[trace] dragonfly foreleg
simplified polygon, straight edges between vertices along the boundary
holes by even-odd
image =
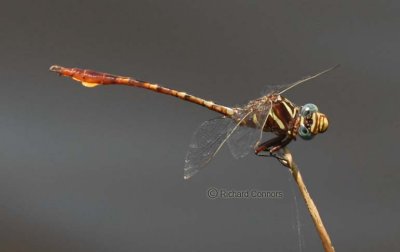
[[[270,153],[274,153],[288,145],[292,140],[292,138],[288,137],[287,138],[280,142],[279,145],[277,145],[273,147],[269,150]]]
[[[267,152],[272,153],[271,149],[275,148],[277,146],[281,144],[284,140],[286,136],[284,135],[278,135],[278,136],[267,141],[263,143],[259,144],[255,147],[255,154],[258,155],[259,155],[260,152],[269,151]]]
[[[284,135],[280,135],[263,143],[255,147],[255,154],[259,156],[271,156],[276,157],[274,154],[278,152],[279,150],[283,148],[291,142],[292,138]],[[267,154],[259,154],[262,152],[267,152]]]

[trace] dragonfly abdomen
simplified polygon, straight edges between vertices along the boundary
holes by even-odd
[[[231,108],[217,104],[211,101],[207,100],[179,91],[161,86],[157,84],[151,83],[144,81],[137,80],[133,78],[109,74],[85,69],[73,68],[68,68],[55,65],[50,67],[50,71],[56,72],[63,76],[67,76],[77,81],[82,83],[85,87],[95,87],[99,85],[124,85],[137,87],[147,89],[156,92],[172,96],[200,105],[229,117],[234,114],[234,110]]]

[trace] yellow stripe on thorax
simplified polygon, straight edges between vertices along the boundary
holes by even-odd
[[[270,113],[271,114],[269,114],[274,121],[276,122],[280,129],[285,130],[285,127],[282,121],[278,118],[273,111],[272,109]]]

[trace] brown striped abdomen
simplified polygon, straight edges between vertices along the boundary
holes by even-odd
[[[55,65],[50,67],[50,71],[56,72],[63,76],[70,77],[75,80],[82,83],[85,87],[95,87],[99,85],[124,85],[142,88],[154,91],[160,93],[177,97],[184,100],[200,105],[229,117],[231,117],[235,112],[234,110],[228,107],[216,104],[214,102],[207,100],[179,91],[167,88],[160,85],[138,80],[130,77],[119,76],[106,73],[98,72],[91,70],[75,68],[67,68]]]

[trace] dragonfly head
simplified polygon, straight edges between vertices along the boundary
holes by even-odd
[[[316,105],[309,103],[301,107],[300,112],[300,121],[298,129],[298,134],[301,138],[305,140],[309,140],[313,138],[317,134],[322,133],[326,131],[329,125],[327,117],[322,113],[318,112],[318,108]]]

